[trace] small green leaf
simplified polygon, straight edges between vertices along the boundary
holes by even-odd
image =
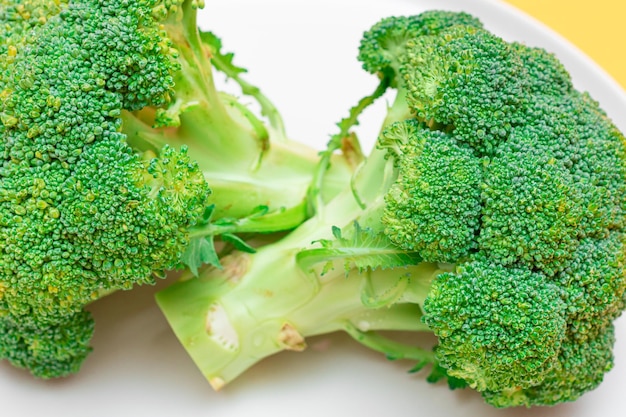
[[[205,208],[204,212],[202,216],[202,223],[205,224],[209,224],[212,218],[215,211],[215,204],[211,204]]]
[[[409,369],[408,373],[417,373],[421,371],[427,365],[429,365],[429,362],[425,361],[417,361],[415,365]]]
[[[431,371],[425,380],[430,383],[434,383],[438,382],[442,380],[446,380],[448,387],[452,390],[458,389],[462,389],[468,387],[468,384],[465,380],[448,375],[446,369],[441,366],[438,362],[435,362],[432,367]]]
[[[326,239],[317,241],[322,247],[302,251],[297,254],[297,261],[304,270],[310,270],[314,265],[322,262],[326,264],[336,260],[344,260],[344,270],[348,271],[354,267],[362,271],[366,270],[381,269],[415,265],[422,261],[418,254],[413,252],[408,252],[394,245],[384,234],[375,232],[368,228],[364,229],[356,221],[351,228],[343,230],[337,227],[332,228],[334,239]]]
[[[198,272],[201,267],[206,264],[221,268],[221,265],[214,245],[213,236],[205,237],[192,240],[181,258],[182,263],[187,266],[194,276],[198,276]]]
[[[219,62],[215,63],[221,70],[227,73],[238,74],[248,72],[245,68],[237,66],[233,63],[234,53],[222,53],[222,42],[219,37],[211,32],[205,31],[200,31],[200,38],[203,43],[210,48],[212,54],[211,59]]]
[[[252,247],[241,238],[233,234],[227,233],[220,235],[221,239],[226,243],[230,243],[232,245],[238,250],[242,252],[251,253],[255,253],[257,250]]]
[[[336,226],[332,226],[332,233],[336,240],[342,240],[342,235],[341,230],[340,228]]]
[[[381,308],[395,303],[409,290],[411,281],[409,275],[403,274],[398,274],[398,276],[384,280],[383,285],[379,282],[374,282],[368,275],[364,281],[364,285],[361,296],[362,303],[369,308]]]
[[[253,209],[251,213],[248,217],[251,218],[255,218],[263,216],[269,213],[269,207],[266,205],[259,205]]]

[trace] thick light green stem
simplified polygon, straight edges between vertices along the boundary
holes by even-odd
[[[175,75],[174,104],[164,112],[167,116],[160,119],[159,112],[144,111],[134,114],[126,112],[122,115],[124,132],[130,145],[138,151],[156,155],[166,144],[174,147],[187,146],[190,158],[197,162],[213,192],[208,203],[216,206],[213,218],[244,219],[264,207],[269,216],[237,224],[243,227],[232,232],[264,232],[290,230],[310,216],[307,207],[303,206],[317,169],[320,157],[317,150],[285,138],[280,119],[273,116],[270,123],[277,124],[269,129],[235,98],[218,92],[214,83],[210,53],[197,31],[195,2],[185,1],[180,12],[172,16],[164,26],[178,51],[181,68]],[[320,197],[324,203],[339,193],[348,183],[354,168],[348,158],[338,155],[331,155],[331,164],[321,185]],[[257,89],[238,78],[239,82],[248,94],[252,94],[265,104],[264,112],[274,107]],[[168,121],[172,124],[153,128],[159,121]],[[202,230],[195,230],[193,235],[202,235]],[[280,213],[285,213],[287,218],[279,218]]]
[[[346,275],[341,269],[325,275],[306,274],[297,267],[290,249],[277,244],[252,256],[240,254],[224,260],[224,268],[194,279],[172,285],[157,295],[157,301],[182,344],[213,387],[219,389],[263,358],[284,350],[300,351],[306,347],[306,339],[311,336],[355,328],[364,333],[381,329],[390,330],[423,331],[427,330],[421,319],[421,311],[418,304],[401,302],[387,306],[372,307],[363,298],[365,294],[372,295],[364,289],[374,280],[382,281],[384,285],[399,279],[410,271],[374,271],[366,275],[353,271]],[[413,279],[415,283],[421,278],[429,281],[436,267],[421,268]]]

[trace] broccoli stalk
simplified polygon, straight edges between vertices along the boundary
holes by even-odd
[[[278,241],[251,255],[237,252],[223,259],[226,269],[205,268],[198,278],[185,279],[158,293],[157,300],[177,336],[213,387],[221,388],[262,358],[284,349],[301,350],[310,336],[343,329],[359,342],[392,358],[415,359],[417,371],[430,364],[429,381],[446,378],[451,387],[470,386],[496,407],[547,405],[573,400],[597,386],[612,365],[613,322],[624,310],[626,150],[624,137],[589,95],[575,90],[561,63],[547,51],[501,40],[464,13],[433,11],[412,17],[383,19],[364,35],[360,57],[366,68],[398,91],[374,148],[356,171],[349,186],[329,202],[319,205],[315,216]],[[438,339],[433,351],[389,339],[382,331],[432,332]]]
[[[355,337],[371,340],[369,330],[394,329],[413,331],[426,330],[426,326],[414,318],[421,316],[418,305],[405,304],[378,309],[371,306],[379,300],[370,299],[365,304],[362,295],[364,283],[388,285],[386,281],[407,281],[409,270],[404,273],[379,271],[368,274],[367,280],[354,276],[359,272],[325,274],[321,281],[291,264],[275,269],[285,259],[284,250],[279,252],[273,246],[272,259],[246,259],[249,255],[235,256],[222,260],[227,272],[201,274],[200,278],[174,285],[159,295],[158,301],[181,342],[214,389],[219,390],[261,359],[283,350],[300,351],[305,350],[307,337],[342,330],[347,331]],[[405,356],[404,350],[411,351],[411,359],[418,359],[411,348],[402,347],[396,351],[384,351],[391,357]],[[433,362],[432,352],[418,351],[424,362]],[[247,266],[252,261],[255,265],[241,272],[241,263]],[[263,266],[258,261],[268,261]],[[278,274],[281,280],[273,279]],[[269,254],[260,257],[270,258]]]
[[[193,1],[185,1],[178,12],[171,15],[165,22],[165,29],[177,56],[176,62],[181,66],[174,74],[173,100],[166,108],[145,108],[138,112],[127,112],[122,113],[123,129],[130,146],[139,151],[158,153],[165,145],[187,147],[189,154],[198,165],[212,191],[208,204],[214,204],[213,219],[228,219],[236,223],[232,227],[237,231],[236,220],[254,215],[259,231],[248,225],[242,232],[266,232],[292,229],[310,216],[307,205],[306,194],[319,158],[315,150],[301,143],[288,139],[278,109],[258,88],[245,81],[240,74],[246,70],[233,64],[232,55],[221,52],[221,40],[209,32],[198,32],[196,6]],[[223,72],[239,84],[244,94],[250,95],[260,103],[262,113],[268,115],[270,124],[262,120],[235,97],[217,90],[213,78],[215,69]],[[352,168],[343,157],[333,155],[333,162],[325,176],[324,199],[334,196],[347,182]],[[269,216],[258,216],[261,206]],[[288,211],[288,216],[276,215]]]

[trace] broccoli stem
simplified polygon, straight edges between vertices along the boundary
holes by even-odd
[[[212,386],[218,390],[263,358],[284,350],[300,351],[305,349],[307,337],[343,330],[354,336],[358,331],[366,335],[360,341],[367,345],[372,343],[371,332],[377,330],[428,331],[420,319],[421,311],[418,303],[406,302],[380,305],[372,299],[371,287],[386,287],[404,277],[409,271],[376,270],[362,275],[355,270],[346,273],[341,267],[325,274],[307,273],[300,269],[293,256],[295,248],[282,241],[263,248],[253,256],[237,253],[222,260],[223,269],[206,271],[199,277],[174,284],[157,294],[157,301],[178,338]],[[422,281],[428,282],[437,269],[435,265],[422,265],[411,271],[413,284],[418,292],[427,286]],[[417,356],[417,348],[389,343],[388,347],[394,346],[393,351],[385,352],[391,357],[393,353],[413,358]],[[429,352],[424,351],[419,360],[430,360]]]
[[[216,236],[226,234],[257,233],[269,233],[282,230],[291,230],[307,220],[306,205],[303,201],[300,205],[287,209],[260,215],[253,214],[247,217],[231,219],[227,222],[216,222],[195,226],[190,229],[189,239],[211,236]]]
[[[186,1],[182,7],[182,24],[175,22],[168,27],[168,32],[179,55],[180,70],[175,73],[175,106],[166,111],[175,122],[166,125],[179,124],[176,118],[180,118],[178,133],[181,137],[192,136],[199,130],[205,134],[195,138],[198,145],[206,144],[206,150],[220,156],[224,166],[234,163],[255,164],[266,147],[267,138],[247,122],[244,114],[234,118],[228,103],[223,100],[215,85],[211,60],[201,40],[197,25],[197,14],[194,2]],[[201,147],[199,154],[205,149]]]
[[[197,162],[213,192],[208,203],[215,206],[214,219],[231,218],[230,232],[267,232],[293,229],[312,214],[303,203],[317,172],[319,156],[316,150],[286,138],[280,117],[276,115],[276,108],[257,88],[243,80],[225,64],[217,68],[239,83],[243,91],[258,100],[269,121],[269,127],[235,98],[217,91],[214,81],[213,65],[220,64],[219,59],[213,62],[209,48],[203,42],[196,25],[196,12],[194,2],[185,1],[181,12],[171,17],[165,25],[175,47],[181,68],[176,72],[173,102],[167,109],[150,109],[132,113],[126,111],[122,115],[122,128],[130,145],[139,152],[145,152],[147,158],[158,154],[164,146],[187,147],[189,156]],[[322,190],[319,194],[321,201],[327,201],[347,185],[353,169],[349,156],[335,155],[329,155],[330,167],[325,172],[324,179],[318,181]],[[239,221],[258,211],[260,207],[267,208],[267,216],[255,216],[253,221]],[[191,233],[198,235],[216,230],[200,227]]]
[[[205,269],[199,277],[176,283],[157,294],[157,302],[178,338],[213,387],[218,390],[263,358],[284,350],[301,350],[305,348],[307,337],[343,330],[354,336],[356,328],[365,335],[374,330],[428,331],[421,321],[421,303],[425,298],[431,278],[440,272],[437,265],[424,263],[404,269],[376,270],[361,274],[355,269],[346,272],[338,260],[331,270],[321,263],[312,269],[298,264],[297,254],[317,240],[332,238],[332,226],[344,226],[378,208],[380,198],[374,199],[369,206],[362,207],[350,187],[326,204],[323,210],[276,243],[265,246],[253,255],[237,253],[222,259],[222,269]],[[381,182],[381,168],[391,166],[382,151],[377,151],[357,175],[359,188],[370,182],[374,188]],[[397,344],[394,351],[386,351],[387,356],[414,357],[419,349]],[[376,192],[361,194],[361,201],[368,201]],[[367,346],[373,338],[369,337],[355,338]],[[412,290],[394,291],[394,286],[409,286]],[[430,357],[428,352],[423,352],[421,362]],[[411,294],[409,299],[396,299]]]
[[[267,206],[271,212],[299,207],[306,199],[306,194],[313,177],[319,158],[316,150],[294,142],[273,142],[271,147],[267,150],[259,166],[255,167],[241,167],[235,171],[232,166],[227,168],[215,169],[215,165],[209,165],[202,158],[198,159],[206,179],[213,191],[210,202],[217,204],[216,217],[243,217],[259,206]],[[353,170],[349,161],[339,154],[332,157],[332,165],[325,175],[321,197],[324,201],[328,201],[347,186]],[[304,206],[304,215],[309,216]]]
[[[387,78],[381,80],[374,92],[370,95],[363,98],[354,106],[350,110],[348,116],[342,119],[337,125],[340,129],[339,132],[333,135],[327,144],[326,148],[320,154],[320,159],[311,185],[308,191],[308,197],[309,203],[313,212],[317,211],[323,204],[324,200],[321,193],[323,181],[327,171],[331,165],[333,156],[336,151],[342,148],[344,141],[348,140],[352,134],[350,131],[354,126],[358,124],[358,118],[362,113],[366,109],[385,93],[389,85]]]
[[[154,129],[142,119],[146,115],[123,112],[123,130],[130,145],[138,151],[146,153],[147,159],[156,154],[166,145],[188,147],[188,152],[199,165],[212,191],[209,204],[216,204],[215,218],[230,218],[237,219],[246,217],[261,206],[267,207],[274,219],[268,221],[275,222],[277,214],[282,212],[299,213],[299,220],[294,217],[282,228],[272,230],[288,230],[298,225],[308,217],[307,207],[303,205],[318,163],[319,157],[316,150],[294,141],[273,142],[258,164],[250,160],[246,163],[239,161],[232,151],[225,155],[210,147],[212,140],[205,139],[211,130],[211,126],[188,115],[183,115],[183,123],[180,128]],[[341,155],[333,155],[330,166],[324,175],[321,197],[324,201],[328,201],[347,186],[353,169],[349,160]],[[247,222],[248,227],[247,232],[254,232],[249,227],[254,223]],[[260,224],[258,217],[255,224]]]
[[[384,354],[388,359],[393,360],[407,359],[418,362],[420,364],[429,363],[433,364],[437,361],[433,350],[426,350],[422,348],[401,343],[384,336],[377,332],[373,331],[363,331],[354,326],[348,325],[344,330],[357,341],[363,345],[373,350]],[[429,332],[425,325],[424,331]]]

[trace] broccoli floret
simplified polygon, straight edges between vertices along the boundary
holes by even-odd
[[[603,381],[604,376],[613,366],[613,356],[612,351],[615,340],[615,334],[613,325],[608,325],[592,338],[584,341],[577,341],[566,337],[562,343],[555,368],[546,376],[540,384],[524,389],[517,387],[502,390],[486,391],[483,394],[487,402],[499,408],[517,406],[552,405],[575,400],[585,393],[594,389]]]
[[[404,98],[410,87],[407,83],[402,68],[413,40],[428,36],[438,36],[440,32],[455,26],[461,25],[465,27],[481,28],[482,24],[477,18],[466,13],[435,10],[412,16],[397,16],[385,18],[375,24],[363,34],[359,48],[358,59],[362,64],[363,69],[377,76],[389,85],[397,89],[398,93],[393,112],[388,112],[392,120],[400,120],[410,117],[411,111]]]
[[[560,293],[561,289],[544,275],[525,268],[510,268],[483,259],[459,265],[458,271],[438,275],[433,282],[424,308],[428,313],[424,321],[441,340],[436,349],[439,364],[445,368],[449,375],[465,380],[471,387],[481,391],[497,391],[504,387],[528,388],[542,382],[546,376],[555,366],[565,332],[565,304]]]
[[[484,177],[481,185],[482,197],[481,227],[478,245],[490,258],[503,265],[525,264],[531,269],[538,269],[547,274],[552,275],[564,268],[579,243],[579,225],[583,216],[583,199],[571,173],[555,161],[554,157],[540,149],[534,149],[532,145],[520,148],[513,141],[499,147],[497,153],[484,168]],[[527,143],[537,141],[537,135],[542,135],[531,128],[529,133],[521,129],[513,134],[528,135]]]
[[[570,74],[564,66],[555,55],[542,48],[533,47],[517,42],[512,42],[511,46],[519,56],[528,75],[527,80],[527,84],[530,89],[532,94],[561,96],[559,95],[568,94],[573,92],[573,87]]]
[[[85,311],[79,311],[74,314],[68,315],[48,323],[32,316],[4,316],[0,322],[0,330],[3,336],[0,340],[0,357],[5,358],[16,366],[30,370],[35,375],[42,378],[53,378],[78,372],[84,360],[92,350],[90,343],[94,329],[94,323],[90,314]]]
[[[626,287],[624,255],[625,137],[588,94],[576,91],[558,59],[541,49],[508,43],[472,22],[458,24],[452,13],[431,12],[422,16],[385,19],[365,34],[360,56],[367,70],[393,79],[397,95],[384,120],[377,144],[354,174],[351,184],[312,218],[279,241],[251,255],[238,253],[224,259],[230,268],[207,270],[198,278],[177,283],[157,295],[158,302],[183,345],[215,388],[220,388],[262,358],[285,349],[302,350],[309,336],[343,329],[361,343],[394,359],[414,359],[416,372],[430,363],[429,382],[446,377],[451,387],[470,386],[496,407],[549,404],[573,400],[598,385],[612,365],[613,320],[623,312]],[[434,333],[438,341],[433,351],[392,340],[380,332],[396,330]],[[442,20],[428,25],[436,31],[406,29],[423,18]]]
[[[498,145],[507,138],[512,127],[517,124],[518,114],[524,108],[527,99],[525,70],[520,57],[508,43],[483,29],[479,29],[472,26],[454,26],[434,36],[419,37],[407,43],[407,52],[402,57],[400,71],[406,84],[408,105],[414,115],[421,120],[442,125],[453,131],[461,141],[466,142],[481,154],[490,156]]]
[[[359,49],[358,59],[362,64],[364,69],[373,74],[377,74],[381,77],[389,77],[393,79],[392,84],[399,88],[402,84],[400,67],[402,63],[398,60],[406,54],[407,43],[419,37],[431,35],[437,35],[443,30],[456,25],[470,26],[478,28],[482,28],[482,23],[475,17],[466,13],[435,10],[425,12],[419,15],[407,16],[398,16],[385,18],[378,22],[363,34]]]
[[[625,236],[621,233],[611,231],[607,237],[602,239],[586,238],[582,240],[578,248],[573,254],[566,270],[562,272],[556,277],[556,282],[565,290],[564,299],[568,306],[567,316],[570,324],[568,330],[568,337],[575,341],[584,341],[595,338],[598,333],[609,327],[624,309],[625,300],[623,291],[626,284],[623,268],[626,254],[624,243]]]
[[[431,262],[453,262],[468,255],[475,247],[475,235],[480,223],[480,183],[482,176],[480,160],[471,149],[443,132],[429,130],[413,119],[405,122],[397,122],[385,129],[379,139],[379,144],[384,147],[387,142],[398,148],[399,153],[394,156],[394,161],[398,161],[398,180],[391,187],[385,196],[385,209],[381,219],[386,233],[393,242],[406,251],[415,251],[425,260]]]
[[[315,151],[289,141],[279,125],[280,117],[274,112],[270,127],[234,97],[218,92],[213,82],[214,64],[225,56],[209,37],[199,34],[195,19],[200,0],[35,0],[20,2],[1,0],[0,5],[0,281],[0,329],[0,359],[6,359],[42,378],[62,377],[76,371],[88,352],[93,323],[83,307],[107,293],[152,283],[166,271],[187,266],[192,274],[206,262],[215,262],[213,238],[219,234],[239,248],[250,248],[234,234],[281,231],[293,228],[311,215],[306,195],[319,159]],[[350,166],[340,157],[335,157],[322,195],[333,196],[349,179]],[[259,90],[246,85],[265,111],[275,110]]]

